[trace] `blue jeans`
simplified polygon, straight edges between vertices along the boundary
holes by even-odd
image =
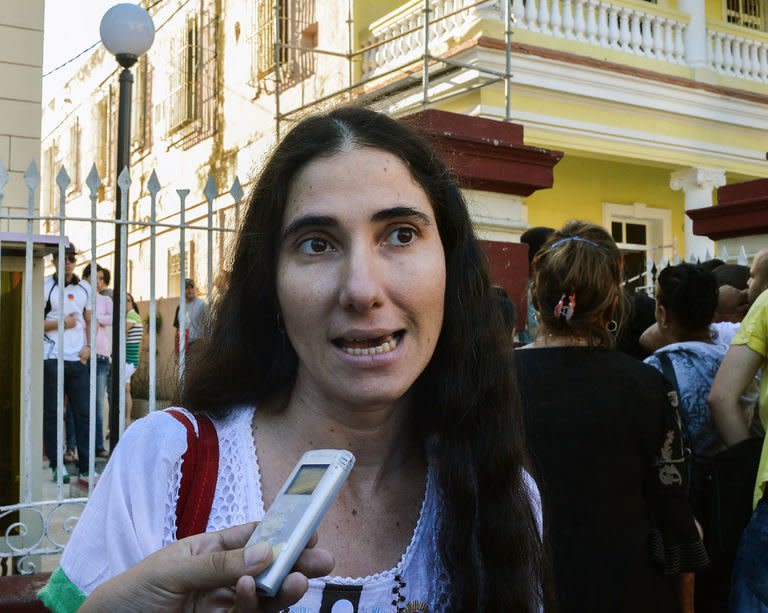
[[[97,356],[96,402],[96,409],[95,428],[96,434],[95,447],[98,452],[104,450],[104,441],[103,420],[105,401],[105,396],[110,375],[111,363],[109,357],[103,356]]]
[[[751,519],[741,538],[734,566],[730,599],[730,612],[735,613],[768,613],[768,496],[764,496],[753,512]]]
[[[88,442],[89,414],[89,366],[77,361],[64,361],[64,392],[68,398],[67,412],[72,414],[74,420],[80,472],[87,472],[89,455]],[[43,435],[44,451],[49,460],[51,468],[57,468],[57,360],[47,358],[44,362],[43,393]]]

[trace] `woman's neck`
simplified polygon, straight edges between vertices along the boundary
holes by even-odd
[[[590,339],[581,336],[573,335],[563,335],[553,334],[545,329],[541,329],[531,346],[536,348],[549,347],[570,347],[591,346]]]
[[[296,390],[287,397],[273,399],[269,402],[277,411],[264,411],[274,431],[287,450],[291,447],[297,458],[308,449],[319,448],[348,449],[356,458],[354,481],[366,482],[370,488],[377,488],[388,475],[397,473],[402,467],[415,461],[422,461],[424,451],[417,442],[410,424],[407,401],[402,400],[392,405],[372,407],[345,407],[336,403],[327,403]]]
[[[708,326],[706,329],[692,332],[688,332],[677,329],[671,329],[666,336],[670,343],[685,342],[700,342],[709,344],[713,344],[713,343]]]

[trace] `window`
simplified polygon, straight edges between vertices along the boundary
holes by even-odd
[[[43,216],[53,216],[58,215],[58,201],[57,197],[58,189],[55,180],[58,169],[56,166],[56,144],[54,140],[51,145],[44,150],[43,155],[43,172],[46,179],[44,186],[45,191],[43,195]],[[48,233],[58,232],[58,224],[55,220],[46,219],[44,223],[44,231]]]
[[[318,26],[315,15],[315,0],[277,0],[277,6],[270,0],[257,0],[253,7],[253,22],[251,79],[255,85],[274,72],[276,64],[280,64],[280,77],[282,86],[289,87],[305,79],[315,72],[315,55],[312,50],[318,46]],[[276,56],[275,35],[279,35],[280,46]]]
[[[171,42],[172,70],[170,76],[169,129],[173,130],[183,127],[196,118],[197,92],[199,61],[198,28],[198,19],[196,14],[187,19],[184,30]]]
[[[79,194],[81,190],[80,173],[80,130],[79,119],[76,117],[70,128],[69,135],[69,150],[66,164],[69,175],[71,179],[70,190],[70,195]]]
[[[274,57],[275,11],[271,0],[257,0],[253,6],[253,36],[251,46],[252,53],[251,68],[252,81],[256,82],[265,77],[273,70],[275,64]],[[285,0],[278,0],[277,9],[281,38],[287,37],[287,31],[285,31],[286,21],[282,16],[286,15],[287,9]],[[281,49],[280,63],[286,60],[285,50]]]
[[[671,228],[671,210],[653,207],[638,203],[630,205],[607,204],[603,205],[603,224],[609,231],[623,255],[624,277],[627,289],[634,290],[642,289],[648,291],[652,290],[645,275],[648,259],[653,260],[658,266],[663,258],[672,259],[675,251]]]
[[[95,141],[94,145],[95,157],[95,163],[97,171],[101,180],[101,185],[99,189],[99,200],[105,200],[106,196],[105,189],[110,182],[112,171],[111,141],[112,125],[112,118],[110,100],[110,96],[106,95],[96,104]]]
[[[726,17],[728,22],[734,24],[753,29],[760,30],[765,30],[764,18],[765,12],[763,4],[763,0],[727,0],[726,7]]]
[[[218,21],[215,15],[207,11],[187,17],[183,31],[172,41],[171,48],[172,65],[169,77],[170,85],[170,93],[166,106],[166,113],[169,134],[180,133],[173,144],[187,148],[212,135],[216,128],[216,57],[217,41],[216,36]]]
[[[131,145],[132,151],[141,151],[148,148],[151,144],[151,72],[146,54],[139,59],[135,71],[135,79],[133,95],[131,137]]]

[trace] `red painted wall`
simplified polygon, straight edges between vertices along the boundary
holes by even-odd
[[[521,331],[525,327],[527,315],[528,248],[527,244],[482,240],[481,244],[488,259],[489,268],[492,282],[504,288],[515,303],[517,308],[517,329]]]

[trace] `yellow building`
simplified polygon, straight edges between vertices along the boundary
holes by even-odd
[[[513,0],[511,9],[516,18],[510,44],[506,42],[502,8],[492,3],[482,4],[459,15],[443,18],[451,24],[440,33],[441,15],[469,2],[430,2],[433,35],[429,53],[456,60],[465,66],[512,72],[507,102],[503,81],[462,94],[460,89],[483,79],[482,73],[435,61],[432,68],[434,97],[455,95],[436,106],[459,112],[503,119],[508,105],[510,119],[524,126],[526,144],[565,152],[555,171],[554,188],[533,194],[525,200],[528,224],[557,227],[570,218],[584,218],[604,225],[633,257],[626,259],[640,270],[646,258],[703,257],[716,249],[706,238],[694,236],[686,210],[712,205],[713,190],[721,185],[764,176],[766,167],[768,74],[765,3],[718,0],[661,0],[657,3],[629,0],[596,3],[586,0]],[[370,54],[363,73],[382,72],[403,61],[403,47],[415,56],[423,52],[425,2],[418,0],[405,4],[393,3],[386,14],[376,16],[362,37],[382,45]],[[399,101],[388,106],[402,112],[421,101],[403,92]]]

